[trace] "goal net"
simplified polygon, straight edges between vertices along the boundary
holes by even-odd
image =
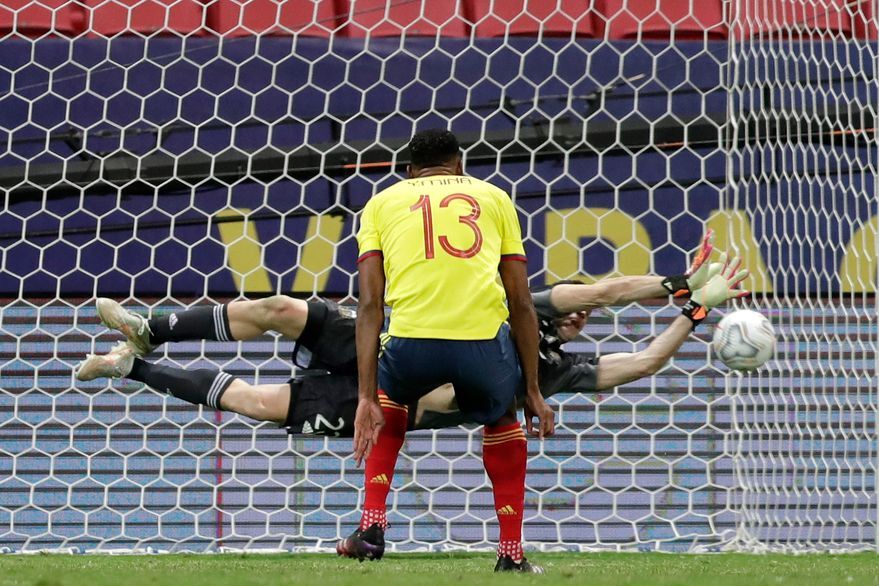
[[[730,23],[733,37],[752,36],[749,42],[731,44],[727,75],[730,105],[727,145],[730,154],[725,205],[741,218],[735,242],[761,252],[766,272],[758,307],[771,315],[780,335],[779,353],[771,368],[752,376],[726,379],[733,401],[731,448],[739,494],[736,544],[749,549],[791,551],[877,549],[877,375],[876,371],[877,169],[879,162],[875,130],[879,87],[877,83],[876,5],[812,0],[804,2],[733,3]],[[852,8],[870,8],[873,16],[866,20],[850,20]],[[779,28],[771,24],[793,18],[796,26]],[[853,40],[859,30],[869,41]]]
[[[97,323],[94,297],[113,297],[135,312],[158,315],[190,306],[277,294],[356,299],[355,216],[372,193],[403,176],[404,146],[415,129],[448,126],[464,143],[466,171],[510,191],[520,213],[532,286],[577,276],[587,282],[615,274],[680,274],[707,227],[716,230],[718,247],[740,252],[751,271],[752,306],[770,317],[779,335],[778,355],[755,375],[730,374],[710,353],[711,317],[657,376],[596,394],[558,394],[552,400],[560,426],[552,439],[530,442],[525,540],[537,549],[714,550],[857,550],[877,547],[877,190],[876,106],[879,101],[876,0],[390,0],[5,0],[0,15],[0,298],[0,551],[198,551],[327,548],[357,525],[362,472],[353,465],[350,440],[287,434],[273,425],[196,407],[125,381],[76,383],[71,370],[88,352],[106,352],[119,337]],[[389,541],[399,551],[489,548],[498,537],[491,493],[481,462],[481,431],[459,428],[411,433],[404,444],[389,505]],[[290,340],[267,336],[247,343],[189,342],[165,345],[149,359],[189,368],[215,367],[255,383],[282,383],[291,377]],[[597,311],[571,351],[603,354],[640,350],[678,314],[674,305],[660,301]]]

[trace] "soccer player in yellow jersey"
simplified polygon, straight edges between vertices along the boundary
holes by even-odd
[[[469,420],[484,424],[483,461],[492,483],[500,530],[497,571],[543,572],[523,558],[521,539],[527,444],[515,410],[515,394],[524,384],[526,427],[541,438],[554,432],[554,414],[542,398],[537,382],[538,334],[536,315],[529,290],[520,227],[514,206],[505,192],[481,180],[463,175],[459,145],[452,132],[428,129],[415,135],[409,144],[410,158],[409,177],[374,196],[363,209],[357,238],[359,246],[359,306],[356,328],[359,398],[355,421],[354,454],[359,464],[366,457],[366,491],[360,529],[338,545],[338,552],[349,557],[376,559],[383,553],[387,495],[408,422],[407,406],[443,383],[453,383],[459,409]],[[379,334],[384,322],[384,304],[391,306],[389,337],[379,359]]]

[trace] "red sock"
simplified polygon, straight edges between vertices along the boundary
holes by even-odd
[[[365,467],[365,495],[360,526],[360,530],[366,530],[373,524],[379,524],[383,529],[387,527],[386,503],[398,455],[403,443],[408,424],[408,410],[406,406],[397,404],[387,398],[384,392],[379,391],[379,397],[386,423],[379,434],[378,441],[373,447]]]
[[[519,422],[510,425],[484,428],[483,449],[483,458],[486,471],[492,483],[496,511],[500,529],[498,557],[507,555],[517,562],[523,558],[522,543],[522,525],[525,489],[525,476],[527,460],[527,441]]]

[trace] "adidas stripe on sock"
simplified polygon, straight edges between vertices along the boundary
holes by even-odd
[[[136,358],[128,378],[142,382],[160,392],[164,392],[190,403],[206,405],[216,409],[220,409],[221,398],[235,378],[231,375],[219,371],[206,369],[186,370],[174,367],[152,364]]]
[[[164,315],[150,319],[148,323],[151,332],[150,343],[157,345],[167,342],[175,342],[189,340],[202,340],[233,341],[228,316],[228,305],[219,305],[195,308]]]

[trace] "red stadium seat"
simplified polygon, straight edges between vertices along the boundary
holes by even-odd
[[[469,17],[474,23],[477,37],[497,37],[507,35],[536,35],[567,37],[573,33],[580,37],[595,37],[595,28],[588,0],[513,0],[495,1],[492,14],[491,0],[468,0]]]
[[[72,0],[3,0],[0,4],[0,35],[4,35],[14,32],[27,37],[40,37],[47,34],[74,36],[82,32],[84,12],[80,4]]]
[[[208,28],[210,32],[227,36],[242,36],[256,34],[270,34],[287,35],[296,34],[323,37],[327,37],[341,25],[339,15],[343,13],[341,5],[348,0],[256,0],[206,0]]]
[[[86,0],[86,5],[91,9],[87,21],[87,28],[91,36],[98,35],[111,36],[122,33],[137,33],[145,35],[160,33],[188,35],[199,31],[203,26],[204,5],[196,0]]]
[[[879,29],[877,29],[876,19],[879,12],[879,7],[874,6],[872,0],[865,0],[858,5],[851,8],[854,15],[854,29],[855,35],[859,38],[875,40],[879,38]]]
[[[404,2],[389,2],[385,0],[355,0],[349,2],[345,12],[348,16],[346,26],[342,29],[342,34],[349,37],[365,37],[367,33],[371,36],[399,36],[403,34],[410,36],[435,36],[438,32],[441,36],[452,37],[468,37],[470,33],[470,25],[463,17],[458,7],[460,3],[456,0],[412,0]]]
[[[735,26],[734,34],[741,38],[749,38],[762,33],[771,33],[775,31],[791,31],[797,36],[831,39],[835,36],[852,37],[854,33],[851,13],[857,8],[847,9],[846,5],[851,0],[810,0],[806,3],[802,0],[735,0],[730,9],[736,11],[733,15],[737,22],[743,22],[742,26]]]
[[[700,40],[705,38],[717,40],[727,38],[728,31],[724,23],[722,0],[595,0],[595,7],[598,14],[599,28],[603,27],[604,38],[613,39],[629,39],[666,40],[673,36],[677,40]]]

